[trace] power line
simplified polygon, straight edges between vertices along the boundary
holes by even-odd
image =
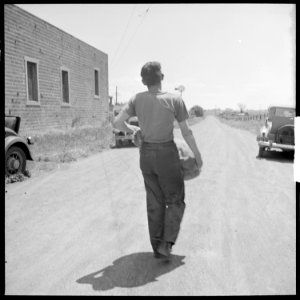
[[[137,4],[135,4],[133,8],[130,16],[124,31],[121,39],[115,52],[114,53],[113,57],[112,58],[112,65],[116,57],[116,55],[118,52],[123,41],[129,25],[132,19],[133,14],[136,8]]]
[[[149,7],[148,7],[143,14],[142,17],[141,21],[136,28],[136,29],[126,45],[124,50],[123,51],[121,55],[117,61],[118,62],[122,56],[126,51],[129,45],[133,39],[137,32],[141,27],[142,23],[144,22],[145,18],[148,13],[150,9]],[[113,69],[116,64],[114,65],[112,65],[112,69]],[[139,16],[141,16],[140,14]]]

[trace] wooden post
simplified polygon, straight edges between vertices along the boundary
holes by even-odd
[[[116,103],[114,104],[117,104],[117,85],[116,88]]]

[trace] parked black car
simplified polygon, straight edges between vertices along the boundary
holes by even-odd
[[[31,152],[28,145],[32,143],[30,136],[26,139],[22,137],[18,134],[20,126],[21,120],[20,116],[5,116],[5,172],[7,176],[19,173],[24,173],[26,169],[26,160],[33,160]]]
[[[262,157],[265,151],[270,151],[273,149],[279,149],[286,152],[294,152],[295,148],[294,125],[295,112],[295,108],[291,107],[271,106],[268,110],[268,115],[264,125],[261,129],[259,134],[257,138],[259,149],[258,157]]]

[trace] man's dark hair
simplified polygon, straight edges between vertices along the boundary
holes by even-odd
[[[148,62],[142,67],[141,72],[141,76],[143,80],[143,83],[148,86],[154,85],[160,83],[163,77],[163,75],[161,71],[161,66],[159,62]]]

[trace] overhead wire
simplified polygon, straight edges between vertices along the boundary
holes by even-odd
[[[122,56],[123,56],[131,42],[135,36],[137,32],[141,27],[141,25],[142,25],[144,21],[146,16],[148,13],[150,9],[149,7],[144,11],[145,12],[141,15],[138,16],[142,16],[142,18],[140,22],[136,28],[136,29],[126,45],[123,51],[119,57],[119,59],[115,62],[118,62]],[[114,69],[114,68],[116,65],[117,64],[112,65],[112,67],[110,68]]]
[[[116,49],[116,50],[113,55],[112,59],[112,63],[111,61],[112,65],[115,60],[117,54],[123,41],[125,36],[127,32],[128,27],[131,21],[135,10],[138,4],[135,4],[131,12],[131,14],[129,18],[126,26],[120,41],[117,48]]]

